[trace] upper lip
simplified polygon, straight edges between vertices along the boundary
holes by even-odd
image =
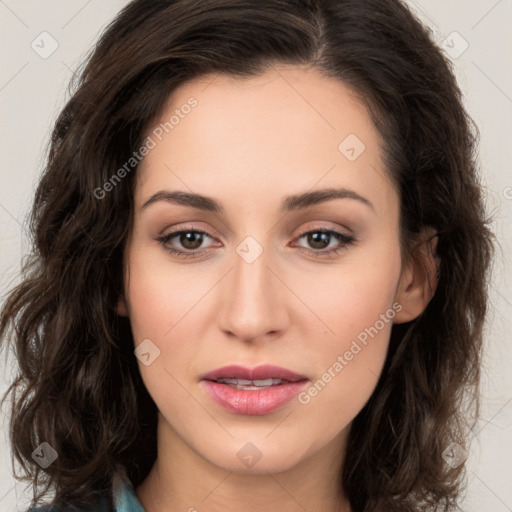
[[[237,365],[231,365],[222,367],[201,375],[200,379],[214,381],[223,378],[235,378],[249,380],[263,380],[271,378],[284,380],[294,382],[308,378],[303,375],[298,374],[290,370],[278,366],[265,364],[254,368],[250,368]]]

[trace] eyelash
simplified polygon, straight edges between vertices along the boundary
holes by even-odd
[[[327,250],[314,250],[301,247],[302,250],[309,254],[319,258],[328,257],[334,257],[348,246],[353,244],[357,241],[355,237],[351,235],[346,235],[334,230],[323,228],[319,228],[303,232],[296,238],[300,239],[309,234],[314,233],[326,233],[339,240],[342,245],[336,248]],[[178,230],[163,236],[156,238],[162,245],[169,254],[183,258],[196,258],[201,256],[202,254],[211,252],[212,249],[197,250],[194,252],[182,251],[171,248],[167,245],[172,238],[185,233],[196,233],[202,235],[211,236],[207,233],[201,230],[189,229],[184,230]]]

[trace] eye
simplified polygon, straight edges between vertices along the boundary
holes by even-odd
[[[205,237],[212,238],[206,232],[192,229],[182,230],[176,231],[158,238],[157,239],[163,246],[166,251],[173,255],[176,255],[180,257],[192,257],[192,258],[201,256],[206,252],[212,251],[209,249],[197,251],[199,248],[202,244]],[[170,241],[176,238],[179,242],[186,250],[175,249],[170,245]],[[190,251],[195,251],[197,252],[188,252]]]
[[[356,242],[356,238],[351,235],[347,235],[334,230],[323,228],[319,228],[303,232],[298,238],[299,240],[305,238],[311,248],[304,247],[299,245],[300,249],[315,257],[333,257],[348,246]],[[172,255],[184,258],[196,258],[212,251],[212,248],[200,249],[200,248],[206,238],[212,238],[207,232],[190,228],[186,229],[178,230],[158,238],[156,240],[160,242],[166,251]],[[184,250],[172,246],[171,241],[176,238],[174,244],[178,243]],[[324,250],[330,245],[332,241],[338,242],[334,247]]]
[[[354,236],[341,233],[337,231],[324,228],[318,228],[304,232],[298,236],[299,240],[305,238],[306,242],[315,250],[312,250],[306,247],[302,247],[306,252],[316,257],[333,257],[350,245],[355,243],[356,239]],[[338,243],[334,247],[324,250],[324,249],[330,245],[333,240]]]

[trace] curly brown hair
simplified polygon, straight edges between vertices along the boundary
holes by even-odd
[[[464,464],[454,469],[444,462],[442,452],[453,440],[467,448],[468,431],[479,410],[478,388],[493,242],[477,169],[478,130],[465,110],[450,61],[436,45],[430,32],[401,0],[135,0],[129,3],[105,30],[73,85],[73,94],[54,124],[46,166],[37,189],[30,217],[33,250],[23,263],[23,281],[7,294],[0,320],[0,335],[4,348],[13,345],[20,371],[2,399],[12,394],[10,437],[14,458],[20,463],[40,501],[53,487],[56,506],[90,507],[107,492],[118,463],[124,465],[135,487],[145,479],[156,458],[157,409],[142,381],[133,352],[134,343],[128,319],[115,314],[117,301],[123,294],[123,249],[131,231],[136,168],[99,200],[98,187],[107,182],[141,145],[144,132],[164,107],[172,90],[187,81],[211,72],[240,76],[256,76],[275,63],[308,64],[348,85],[363,98],[386,145],[385,158],[387,169],[400,194],[401,239],[405,247],[427,225],[438,231],[439,280],[435,294],[422,315],[410,323],[393,325],[386,364],[374,393],[353,422],[339,483],[355,512],[453,510],[464,484]],[[45,440],[60,454],[57,460],[44,470],[30,457],[35,447]]]

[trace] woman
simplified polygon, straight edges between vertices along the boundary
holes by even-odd
[[[462,489],[468,428],[477,410],[480,355],[487,300],[486,289],[492,244],[474,157],[477,139],[449,64],[428,33],[400,0],[262,0],[164,1],[136,0],[127,5],[101,37],[55,127],[48,162],[31,211],[35,246],[22,283],[10,293],[2,312],[0,334],[14,342],[20,370],[10,389],[14,397],[11,424],[13,453],[35,485],[47,484],[34,501],[34,507],[54,488],[53,510],[188,511],[380,511],[455,510]]]

